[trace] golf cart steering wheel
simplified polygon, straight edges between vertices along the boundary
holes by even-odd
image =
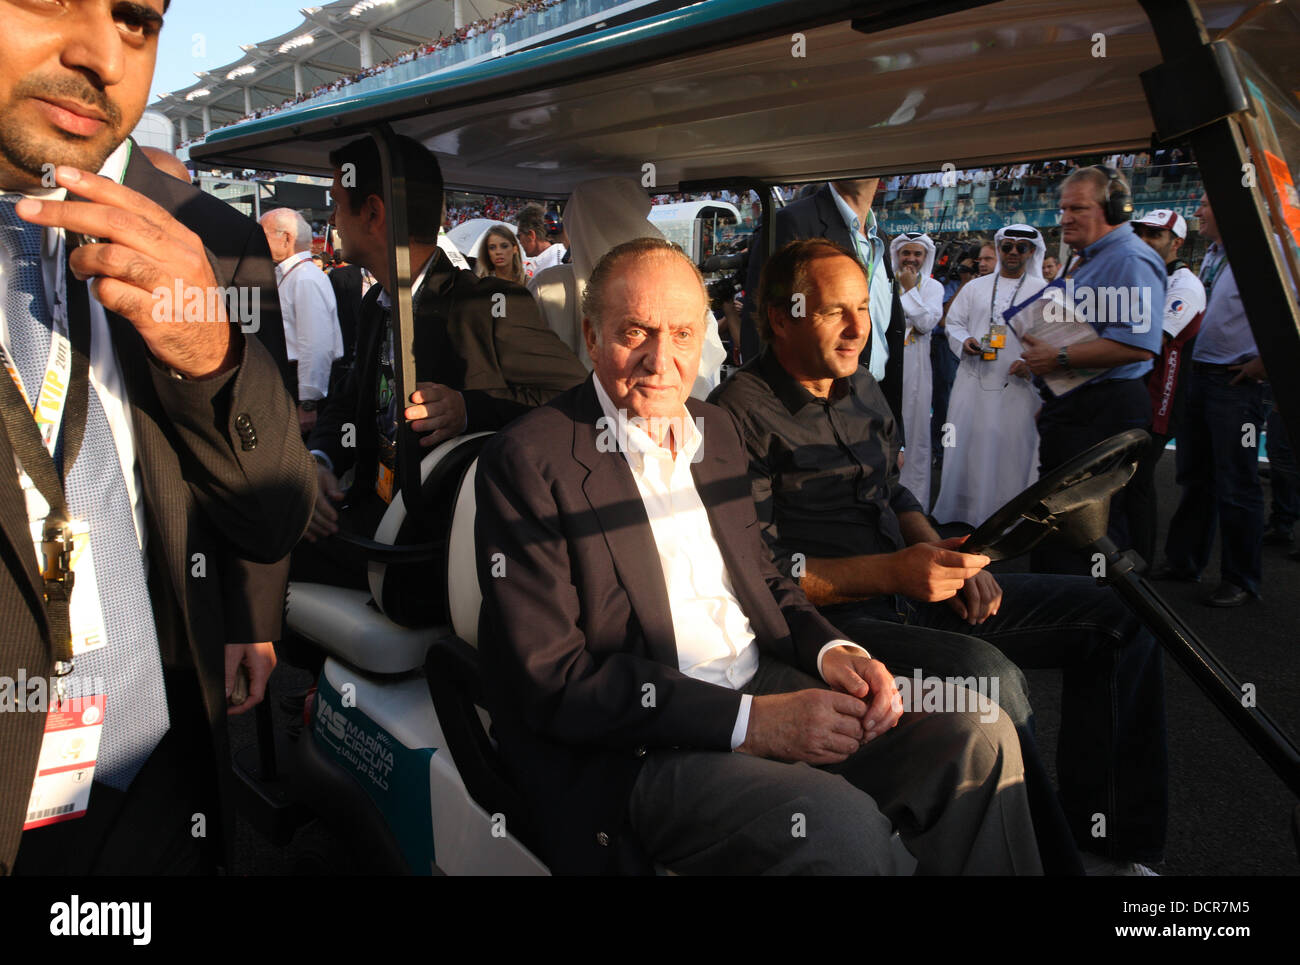
[[[1021,555],[1058,530],[1066,542],[1075,547],[1086,547],[1106,533],[1111,497],[1126,484],[1133,475],[1142,452],[1150,444],[1150,437],[1145,430],[1133,429],[1107,438],[1046,475],[1005,504],[975,530],[960,549],[961,553],[982,553],[996,561]]]

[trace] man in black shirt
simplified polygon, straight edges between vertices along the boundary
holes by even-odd
[[[882,392],[858,359],[870,332],[866,278],[854,258],[829,241],[794,242],[772,257],[760,282],[758,315],[768,349],[713,393],[710,400],[733,412],[746,443],[758,517],[779,569],[795,578],[827,619],[899,674],[923,673],[998,681],[998,700],[1021,732],[1028,774],[1033,764],[1032,715],[1020,666],[1064,668],[1063,716],[1058,752],[1062,803],[1076,844],[1108,859],[1094,868],[1138,874],[1163,855],[1167,797],[1162,661],[1154,640],[1114,595],[1085,578],[1008,574],[998,580],[985,570],[989,558],[958,551],[964,537],[941,540],[898,479],[896,426]],[[1035,823],[1055,810],[1039,800]]]

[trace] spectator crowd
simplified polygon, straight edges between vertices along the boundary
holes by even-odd
[[[270,105],[212,128],[216,130],[249,120],[269,116],[327,94],[342,90],[361,81],[381,74],[394,67],[431,57],[443,51],[523,19],[532,14],[541,12],[561,4],[565,0],[523,0],[510,8],[503,10],[492,16],[477,19],[422,45],[405,50],[350,74],[345,74],[288,98],[276,105]],[[193,138],[179,145],[183,147],[199,139]]]

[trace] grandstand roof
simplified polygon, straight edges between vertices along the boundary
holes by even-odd
[[[451,0],[337,0],[323,6],[302,8],[302,24],[276,37],[241,46],[245,54],[238,59],[200,74],[194,85],[162,95],[150,107],[177,122],[183,117],[198,121],[204,107],[209,107],[213,128],[236,120],[245,115],[244,89],[248,90],[252,111],[275,106],[296,95],[293,72],[295,64],[301,65],[303,90],[308,90],[362,70],[361,33],[370,32],[371,63],[380,63],[408,49],[424,44],[456,29]],[[507,0],[464,0],[464,22],[490,16],[515,5]],[[200,135],[203,129],[196,125],[190,136]]]

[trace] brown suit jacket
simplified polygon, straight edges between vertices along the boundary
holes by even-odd
[[[169,667],[193,667],[198,679],[219,765],[227,761],[224,646],[233,634],[231,624],[250,617],[228,615],[227,587],[240,584],[240,563],[271,564],[285,556],[304,531],[314,498],[314,467],[300,440],[279,367],[257,340],[233,333],[244,344],[238,368],[220,377],[202,381],[176,381],[152,359],[132,324],[110,312],[109,324],[127,389],[147,518],[150,588],[163,661]],[[47,618],[21,491],[14,473],[0,473],[0,676],[47,676],[52,672]],[[261,228],[225,204],[159,172],[134,150],[123,183],[153,198],[203,238],[220,284],[263,287],[262,310],[278,313],[272,268]],[[0,713],[0,873],[8,873],[16,853],[41,741],[44,713]],[[12,465],[12,449],[7,435],[0,429],[0,465]],[[206,567],[195,567],[195,554],[202,553]]]
[[[624,826],[627,799],[647,749],[673,747],[728,751],[742,695],[680,673],[665,582],[645,508],[625,456],[598,447],[600,408],[590,376],[586,382],[511,424],[486,445],[478,466],[476,531],[479,578],[484,595],[478,640],[500,753],[523,795],[541,839],[542,856],[555,872],[645,871],[649,864]],[[811,605],[796,584],[778,572],[760,534],[740,434],[732,417],[719,407],[689,399],[689,414],[701,418],[704,441],[693,475],[737,596],[763,651],[815,675],[817,653],[840,634]]]

